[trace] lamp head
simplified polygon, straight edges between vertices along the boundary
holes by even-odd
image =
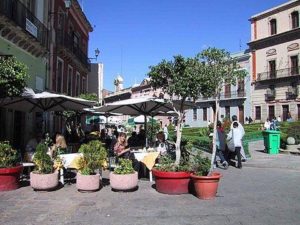
[[[97,48],[95,51],[95,54],[96,58],[99,56],[100,52],[101,51]]]
[[[68,10],[71,6],[72,1],[70,0],[64,0],[66,10],[67,8]]]

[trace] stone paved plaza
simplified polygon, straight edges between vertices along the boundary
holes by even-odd
[[[34,192],[29,185],[14,191],[0,193],[0,224],[6,225],[25,224],[76,224],[80,225],[103,224],[110,224],[114,225],[123,224],[149,224],[153,225],[160,224],[217,224],[272,225],[276,224],[281,225],[300,224],[300,157],[285,155],[270,156],[272,160],[266,154],[259,151],[261,142],[250,145],[252,158],[246,162],[241,170],[231,167],[227,171],[219,169],[223,175],[216,199],[209,201],[200,200],[190,194],[174,196],[161,194],[155,191],[154,184],[144,180],[139,181],[139,189],[134,192],[112,192],[109,185],[104,186],[100,191],[92,193],[81,193],[76,190],[75,184],[68,185],[54,192]],[[294,166],[291,168],[286,161],[284,168],[282,161],[291,158]],[[263,167],[263,162],[273,161],[269,167]]]

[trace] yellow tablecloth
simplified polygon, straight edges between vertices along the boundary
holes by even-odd
[[[149,153],[145,155],[143,159],[140,161],[145,164],[145,165],[149,170],[153,170],[152,169],[155,164],[155,162],[158,156],[159,156],[159,152],[149,152]]]

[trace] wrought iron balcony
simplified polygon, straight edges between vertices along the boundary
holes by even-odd
[[[90,62],[88,58],[86,53],[85,53],[80,49],[78,45],[76,46],[75,42],[73,37],[67,34],[62,31],[58,31],[56,37],[56,42],[58,46],[58,47],[62,47],[65,48],[78,58],[77,59],[84,65],[84,66],[90,70]]]
[[[290,77],[299,76],[300,67],[292,67],[290,68],[286,68],[284,69],[271,71],[260,73],[257,74],[257,81],[274,80],[272,79],[286,78]]]
[[[276,91],[273,89],[267,89],[265,96],[265,101],[271,101],[275,100],[276,96]]]
[[[0,3],[0,16],[4,16],[6,17],[15,23],[20,27],[27,33],[29,34],[37,40],[41,45],[47,49],[48,49],[48,30],[40,20],[36,18],[30,10],[23,4],[18,0],[1,0]]]
[[[298,95],[299,86],[297,87],[288,87],[288,91],[286,93],[286,99],[289,100],[295,99],[299,96]]]

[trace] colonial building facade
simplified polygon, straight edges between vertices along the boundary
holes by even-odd
[[[294,119],[300,119],[300,113],[299,59],[300,47],[300,32],[299,21],[300,1],[296,0],[291,0],[286,3],[270,9],[253,16],[250,18],[251,26],[251,41],[249,44],[251,52],[251,62],[252,72],[251,72],[253,84],[252,91],[252,114],[255,121],[259,122],[264,121],[268,118],[272,118],[280,116],[283,120],[287,119],[289,112]]]

